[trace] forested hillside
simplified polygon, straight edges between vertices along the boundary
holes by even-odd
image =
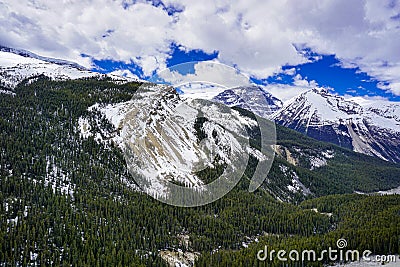
[[[373,196],[351,195],[332,195],[302,202],[300,207],[306,210],[313,209],[328,217],[331,225],[330,230],[324,233],[314,233],[310,235],[281,235],[269,234],[259,239],[259,241],[250,245],[248,249],[237,251],[226,250],[211,254],[203,254],[195,266],[283,266],[276,257],[272,261],[268,258],[264,261],[257,260],[257,254],[259,250],[264,250],[268,245],[268,251],[284,249],[288,252],[292,250],[300,251],[313,250],[317,253],[317,257],[320,257],[322,251],[330,248],[338,250],[337,241],[344,238],[348,244],[343,250],[358,250],[361,259],[364,251],[369,250],[375,255],[394,255],[397,263],[400,259],[398,255],[400,251],[400,196]],[[312,262],[308,261],[302,262],[288,260],[284,266],[323,266],[334,263],[325,255],[324,260]],[[306,222],[299,222],[300,228]]]

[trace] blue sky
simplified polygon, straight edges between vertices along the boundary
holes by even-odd
[[[186,51],[186,49],[176,44],[172,43],[171,46],[171,50],[169,58],[166,61],[166,67],[172,67],[183,63],[201,61],[205,61],[210,60],[217,59],[218,55],[217,50],[211,53],[207,53],[199,49],[195,50],[190,50]],[[93,58],[94,65],[92,69],[93,71],[97,71],[103,73],[108,73],[117,70],[130,70],[134,74],[143,79],[148,79],[152,77],[144,75],[142,68],[137,64],[132,61],[129,63],[121,61],[107,60],[98,60]],[[184,69],[180,69],[180,74],[186,74],[189,72],[193,73],[195,68]],[[156,74],[155,70],[152,74]],[[187,67],[188,65],[184,65]]]
[[[311,61],[303,64],[293,65],[285,65],[281,67],[282,72],[262,78],[250,77],[251,82],[260,85],[270,85],[274,84],[291,85],[295,86],[295,82],[299,75],[305,80],[310,81],[314,81],[321,87],[329,88],[331,92],[341,95],[356,96],[366,96],[373,97],[378,96],[386,98],[392,101],[400,101],[400,96],[395,95],[389,91],[386,91],[379,88],[378,84],[385,82],[374,79],[366,73],[361,71],[359,67],[343,67],[339,59],[334,55],[322,55],[314,53],[309,49],[307,58]],[[201,50],[187,50],[175,44],[171,44],[172,53],[168,59],[166,66],[184,75],[189,73],[193,74],[195,70],[191,64],[185,64],[183,68],[173,67],[183,63],[190,62],[213,60],[218,60],[218,52],[207,53]],[[95,65],[93,70],[105,73],[111,72],[117,70],[123,70],[128,69],[134,74],[143,79],[148,80],[152,78],[144,75],[142,69],[135,62],[127,63],[109,60],[93,60]]]
[[[341,0],[268,1],[252,0],[211,0],[195,1],[173,0],[94,0],[72,1],[24,0],[0,2],[0,45],[28,50],[40,55],[69,60],[100,72],[108,72],[116,70],[128,70],[141,78],[147,79],[158,71],[184,62],[211,60],[234,67],[239,71],[251,77],[251,81],[264,85],[280,98],[282,94],[286,97],[314,86],[328,87],[336,94],[372,97],[381,97],[400,102],[400,0],[359,0],[355,1]],[[193,72],[194,68],[178,70],[183,73]]]

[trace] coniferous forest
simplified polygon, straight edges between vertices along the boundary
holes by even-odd
[[[160,256],[160,251],[196,252],[196,266],[282,266],[279,262],[262,262],[256,259],[257,252],[266,245],[272,249],[314,249],[318,251],[334,245],[339,238],[346,238],[349,249],[370,250],[376,254],[400,254],[400,195],[385,196],[352,194],[356,191],[369,192],[389,189],[400,186],[400,166],[325,143],[319,142],[288,129],[277,126],[278,144],[284,153],[278,153],[267,180],[255,193],[248,193],[249,179],[256,163],[253,158],[244,176],[236,187],[220,200],[202,207],[184,208],[168,206],[140,192],[127,169],[122,151],[110,137],[117,130],[98,109],[87,110],[97,103],[104,105],[131,100],[140,83],[117,84],[108,79],[85,79],[70,81],[52,81],[41,75],[34,80],[27,80],[18,85],[11,94],[0,94],[0,266],[169,266]],[[307,157],[316,155],[321,151],[335,151],[335,156],[325,166],[311,171]],[[296,172],[301,181],[312,192],[307,195],[285,189],[290,177],[283,173]],[[96,135],[85,137],[81,134],[78,121],[82,117],[88,118]],[[210,170],[200,174],[209,182],[219,170]],[[287,157],[288,151],[298,160],[296,165],[289,163]],[[321,266],[327,262],[308,262],[305,266]],[[255,147],[258,136],[256,131],[253,135]],[[293,266],[303,266],[295,262],[287,262]],[[252,115],[241,109],[242,114]]]

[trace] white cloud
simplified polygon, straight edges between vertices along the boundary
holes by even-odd
[[[310,81],[303,79],[303,77],[299,74],[297,74],[294,78],[294,80],[293,85],[285,84],[269,84],[264,87],[265,89],[278,98],[284,102],[288,101],[292,98],[297,96],[303,92],[307,91],[314,88],[322,88],[314,80]],[[330,90],[333,88],[324,88]]]
[[[270,92],[271,94],[279,99],[283,102],[285,102],[291,99],[292,98],[297,96],[302,93],[311,89],[312,88],[306,87],[302,87],[284,84],[271,84],[273,85],[268,85],[264,87],[266,91]]]
[[[133,79],[134,80],[140,80],[138,81],[142,80],[136,75],[131,72],[132,71],[126,70],[116,70],[110,73],[110,74],[118,76],[120,76]]]
[[[199,62],[193,62],[180,64],[170,69],[165,69],[157,73],[154,80],[160,78],[165,82],[169,83],[183,92],[185,97],[194,98],[211,99],[228,88],[233,88],[241,86],[249,86],[251,85],[249,77],[234,68],[216,61],[203,61]]]
[[[296,24],[298,30],[302,30],[307,29],[311,30],[310,38],[306,38],[305,42],[317,52],[334,54],[343,61],[343,66],[352,67],[358,66],[361,70],[367,73],[376,79],[390,82],[390,85],[386,88],[396,94],[400,93],[396,84],[400,81],[400,77],[397,73],[400,59],[400,53],[395,51],[400,51],[400,20],[395,18],[400,12],[400,2],[391,0],[383,1],[366,0],[362,1],[348,1],[344,0],[326,1],[317,1],[307,0],[296,6],[292,6],[292,10],[287,17],[291,22]]]
[[[298,74],[294,77],[294,81],[293,84],[298,87],[313,88],[318,87],[318,85],[316,81],[315,80],[309,81],[307,79],[303,79],[303,77],[299,74]]]
[[[179,68],[181,71],[186,68],[194,68],[194,73],[190,73],[185,75],[180,74],[179,72],[173,69],[166,69],[158,73],[158,76],[175,86],[180,86],[184,84],[191,83],[206,83],[216,85],[222,88],[231,88],[241,86],[246,86],[250,85],[249,77],[241,73],[237,70],[224,64],[219,63],[214,61],[203,61],[192,65],[192,63],[179,65]]]
[[[375,104],[376,106],[377,101],[381,102],[381,103],[385,102],[390,103],[390,101],[386,98],[379,96],[358,96],[356,97],[348,95],[344,95],[344,97],[348,100],[355,102],[361,105],[362,106],[371,105]]]
[[[292,76],[296,73],[296,69],[294,68],[289,68],[291,69],[287,69],[283,71],[284,74]]]
[[[87,58],[83,59],[80,55],[84,53],[99,59],[114,59],[128,62],[132,60],[141,65],[147,75],[156,69],[163,69],[170,52],[170,43],[174,42],[182,45],[189,49],[201,49],[207,52],[219,51],[219,62],[235,65],[243,72],[262,78],[281,71],[281,66],[288,64],[294,65],[307,61],[304,57],[298,54],[292,44],[304,44],[312,48],[315,52],[334,54],[342,60],[344,66],[356,66],[379,80],[388,81],[389,85],[384,88],[400,95],[400,78],[399,74],[400,50],[400,2],[392,0],[361,0],[357,1],[339,0],[268,1],[246,0],[239,1],[217,0],[192,1],[174,0],[165,0],[163,5],[178,7],[182,12],[169,16],[167,12],[160,7],[155,7],[143,1],[71,0],[57,1],[35,0],[0,2],[0,39],[2,44],[25,49],[47,56],[61,57],[87,65]],[[132,4],[127,8],[123,9],[123,3]]]
[[[237,1],[233,2],[229,1],[198,1],[198,2],[187,5],[185,11],[180,14],[179,21],[175,26],[175,39],[184,46],[191,47],[200,47],[206,51],[211,51],[216,50],[220,51],[219,58],[223,63],[233,64],[237,64],[241,70],[261,78],[279,71],[281,65],[288,63],[297,64],[305,61],[305,59],[299,55],[293,45],[293,38],[297,33],[289,29],[284,29],[280,23],[281,12],[285,7],[277,1],[270,1],[266,4],[259,1]]]
[[[173,20],[166,12],[149,4],[139,3],[131,6],[127,9],[123,8],[120,2],[103,0],[91,1],[48,1],[38,0],[34,1],[9,1],[8,3],[0,2],[0,30],[0,39],[6,45],[31,50],[42,55],[60,57],[85,63],[80,54],[87,54],[98,59],[111,59],[129,62],[131,59],[141,63],[145,73],[150,73],[156,68],[165,66],[165,61],[168,56],[170,35],[168,29]]]

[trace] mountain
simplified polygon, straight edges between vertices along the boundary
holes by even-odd
[[[0,51],[14,54],[27,58],[37,59],[38,60],[59,65],[69,66],[78,69],[85,70],[86,68],[76,63],[69,61],[61,59],[58,59],[46,57],[41,56],[26,50],[18,49],[2,46],[0,44]]]
[[[275,97],[271,94],[259,86],[253,85],[254,86],[240,87],[226,90],[215,96],[212,100],[229,106],[234,108],[234,106],[249,110],[258,115],[262,117],[267,117],[278,110],[283,106],[282,101]]]
[[[121,73],[109,74],[106,75],[90,71],[83,67],[75,63],[69,61],[39,56],[28,51],[9,48],[0,45],[0,86],[10,89],[12,89],[22,81],[26,79],[34,79],[38,76],[42,75],[57,80],[76,79],[83,78],[96,77],[100,78],[104,77],[108,77],[116,81],[124,82],[137,80],[126,75],[120,76],[114,74],[119,74]]]
[[[376,99],[370,100],[359,97],[356,97],[349,99],[359,104],[363,107],[369,112],[375,113],[380,116],[389,119],[395,119],[396,121],[400,121],[400,103],[398,102],[391,102],[389,101]]]
[[[251,149],[250,144],[245,142],[247,133],[246,127],[255,126],[256,122],[240,115],[238,111],[232,110],[223,105],[200,99],[182,99],[172,87],[157,85],[143,85],[140,91],[135,94],[130,103],[130,109],[124,116],[124,126],[122,132],[126,147],[133,155],[129,165],[137,177],[142,177],[145,181],[143,190],[153,195],[177,198],[183,197],[184,191],[166,191],[174,189],[165,185],[166,181],[177,183],[184,186],[193,187],[200,191],[208,190],[200,173],[210,172],[219,168],[229,172],[223,175],[227,181],[234,181],[235,171],[244,173],[247,162],[245,160],[247,151],[255,157],[262,157],[262,154]]]
[[[356,100],[346,100],[345,98],[331,94],[324,90],[317,89],[313,89],[303,93],[287,102],[279,111],[271,116],[277,123],[305,134],[319,140],[333,143],[353,150],[361,153],[381,158],[382,159],[395,162],[400,162],[400,121],[399,116],[400,108],[400,104],[383,101],[384,103]]]
[[[395,162],[400,162],[399,134],[400,130],[400,104],[392,102],[379,100],[369,101],[361,98],[345,99],[317,89],[311,90],[300,95],[283,105],[281,101],[260,87],[255,86],[241,87],[225,90],[211,100],[233,107],[239,107],[250,110],[261,117],[270,117],[280,124],[306,134],[311,137],[336,144],[358,152]],[[0,77],[1,93],[13,94],[12,89],[23,80],[28,79],[34,80],[38,75],[44,75],[56,80],[61,80],[94,77],[108,77],[117,82],[140,81],[135,76],[127,72],[118,71],[106,75],[89,71],[75,63],[64,60],[43,57],[27,51],[0,46]]]

